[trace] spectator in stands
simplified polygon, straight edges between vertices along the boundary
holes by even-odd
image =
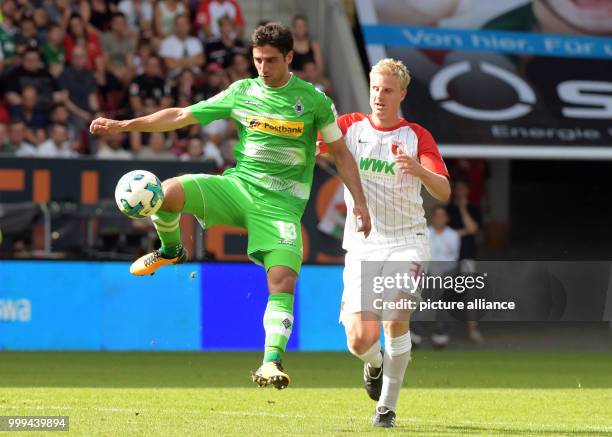
[[[311,83],[318,89],[326,94],[331,97],[332,93],[330,81],[320,75],[316,66],[314,62],[309,61],[303,64],[303,69],[301,73],[301,78]]]
[[[42,56],[46,67],[51,75],[57,79],[61,73],[66,61],[65,56],[64,41],[65,33],[61,26],[56,24],[54,24],[49,27],[47,42],[42,47]]]
[[[238,53],[233,56],[231,65],[226,70],[227,75],[230,83],[234,83],[232,82],[243,79],[252,78],[253,74],[251,70],[251,63],[247,55]]]
[[[73,49],[72,58],[72,65],[67,66],[59,77],[60,86],[63,91],[62,96],[62,100],[71,113],[70,122],[71,127],[77,131],[85,128],[99,109],[96,80],[92,71],[86,68],[87,64],[87,53],[83,47],[78,46]]]
[[[135,70],[133,60],[134,52],[136,48],[134,41],[129,34],[129,30],[125,16],[121,13],[115,13],[112,18],[110,31],[103,34],[101,38],[105,67],[107,71],[123,83],[127,85],[131,81],[134,76]]]
[[[4,0],[0,6],[1,8],[1,14],[4,22],[10,23],[9,27],[18,22],[22,19],[22,8],[18,7],[16,1],[12,0]]]
[[[8,123],[9,119],[10,119],[7,108],[4,102],[0,99],[0,122],[3,123]],[[0,89],[1,91],[1,87],[0,85]]]
[[[68,29],[69,22],[72,14],[77,13],[77,15],[80,11],[79,5],[73,3],[69,0],[52,0],[51,4],[45,4],[45,7],[48,14],[50,22],[58,25],[64,30]]]
[[[175,106],[181,107],[188,106],[196,102],[204,99],[203,93],[196,85],[196,79],[192,71],[188,69],[181,72],[176,81],[176,84],[171,89],[171,94],[174,107]]]
[[[133,35],[137,35],[141,37],[149,38],[153,36],[153,27],[154,9],[150,0],[121,0],[117,7],[119,12],[123,13],[127,20],[130,31]]]
[[[1,44],[0,47],[0,77],[2,76],[4,68],[4,56],[3,54]],[[2,92],[0,87],[0,93]]]
[[[100,138],[98,144],[96,156],[102,159],[133,159],[133,154],[123,148],[123,145],[125,138],[123,133],[117,133],[115,134],[111,134]]]
[[[487,162],[483,159],[473,159],[460,158],[452,161],[449,167],[450,172],[454,179],[466,180],[469,187],[469,204],[482,208],[482,202],[486,195],[486,182],[489,176],[489,170]]]
[[[89,11],[85,14],[81,13],[83,17],[89,16],[88,21],[92,32],[97,32],[99,33],[108,31],[111,25],[113,13],[116,9],[116,2],[111,2],[107,0],[90,0],[84,3],[89,7]]]
[[[2,54],[2,66],[4,70],[8,70],[11,67],[18,64],[19,58],[15,56],[15,49],[14,36],[16,32],[16,23],[18,23],[21,18],[21,14],[19,13],[15,3],[13,0],[7,0],[2,3],[1,8],[3,19],[0,23],[0,51]]]
[[[78,45],[86,49],[87,57],[86,68],[94,71],[99,75],[99,79],[102,79],[104,72],[104,65],[100,43],[97,34],[93,32],[88,32],[82,18],[78,15],[74,14],[70,17],[67,33],[64,42],[66,61],[68,64],[72,64],[72,57],[74,48]]]
[[[188,149],[188,144],[190,136],[190,132],[185,129],[181,129],[171,133],[170,137],[172,140],[170,150],[178,159],[183,154],[187,153]]]
[[[234,27],[232,19],[225,15],[219,18],[219,22],[220,36],[208,40],[205,46],[205,51],[207,62],[218,62],[223,68],[227,68],[231,65],[234,55],[239,54],[247,55],[248,51],[243,41],[235,35]]]
[[[23,56],[22,65],[11,70],[3,80],[6,93],[5,96],[10,106],[17,106],[22,104],[22,100],[21,95],[25,86],[32,85],[37,89],[39,102],[41,110],[49,111],[54,101],[58,101],[60,97],[60,90],[56,80],[44,68],[40,54],[36,49],[28,49]]]
[[[448,211],[450,219],[450,226],[457,231],[462,238],[460,260],[471,260],[472,262],[476,259],[477,249],[476,236],[482,224],[482,215],[479,208],[469,202],[469,187],[467,181],[460,179],[455,179],[454,199],[448,206]]]
[[[48,111],[40,109],[38,102],[38,94],[36,89],[33,85],[28,85],[23,88],[21,96],[21,105],[17,106],[11,106],[10,113],[11,118],[23,120],[26,125],[26,129],[25,138],[27,142],[34,145],[38,145],[46,140],[46,130],[49,123]]]
[[[75,127],[69,124],[70,118],[70,112],[64,103],[57,103],[53,105],[50,114],[50,124],[61,124],[67,126],[69,133],[69,137],[75,139],[79,139],[82,131],[75,129]],[[85,133],[87,134],[87,130]]]
[[[134,58],[134,64],[137,76],[144,73],[146,61],[147,61],[149,57],[156,55],[157,57],[157,53],[154,53],[152,42],[153,40],[149,38],[141,38],[138,43],[137,51]]]
[[[458,233],[448,226],[449,222],[449,217],[445,206],[441,205],[437,205],[432,209],[429,230],[430,252],[432,262],[429,263],[428,272],[430,274],[442,276],[456,275],[458,271],[459,256],[460,248],[460,237]],[[448,324],[440,320],[441,317],[437,317],[438,322],[432,335],[431,340],[434,347],[441,348],[446,347],[450,339],[448,333]],[[440,295],[432,296],[432,300],[438,300],[443,298],[443,290],[432,290]],[[413,342],[418,344],[418,333],[416,338],[413,338]],[[438,316],[443,315],[438,311]]]
[[[9,122],[8,135],[8,141],[5,145],[4,152],[14,154],[19,157],[32,157],[36,156],[37,150],[35,146],[31,144],[25,139],[26,129],[25,123],[22,120],[14,119]]]
[[[154,15],[156,35],[163,39],[176,33],[176,19],[178,16],[182,16],[188,13],[188,10],[181,0],[161,0],[157,2]]]
[[[190,26],[189,19],[184,15],[178,15],[175,19],[175,33],[167,37],[162,41],[159,54],[163,58],[171,79],[175,78],[185,69],[191,69],[194,74],[198,74],[205,61],[202,44],[197,38],[190,36]]]
[[[36,30],[36,37],[38,41],[41,46],[46,44],[48,37],[48,33],[50,25],[49,16],[46,9],[42,7],[36,7],[33,11],[32,17],[34,21]]]
[[[0,122],[0,154],[9,152],[8,151],[7,149],[5,152],[5,148],[9,149],[8,148],[8,140],[9,142],[7,126],[4,122]]]
[[[19,23],[19,31],[14,35],[13,39],[15,46],[15,51],[17,56],[22,56],[28,48],[38,49],[41,45],[41,44],[37,37],[37,30],[35,22],[31,17],[27,16]]]
[[[199,36],[206,40],[213,38],[217,38],[221,37],[220,25],[218,20],[223,16],[227,16],[232,20],[235,33],[235,37],[242,38],[244,29],[244,20],[240,6],[236,0],[202,0],[196,13],[196,25],[203,35]]]
[[[158,132],[154,132],[149,135],[148,144],[143,147],[137,154],[137,159],[150,160],[176,160],[176,156],[169,151],[167,145],[167,139],[164,133]]]
[[[215,145],[207,141],[206,146],[199,137],[193,137],[188,140],[187,152],[181,155],[180,158],[183,161],[207,161],[214,162],[220,169],[223,165],[223,160],[220,152]]]
[[[49,139],[38,146],[37,153],[37,157],[54,158],[70,158],[78,156],[78,147],[70,144],[69,131],[67,125],[58,123],[51,124]]]
[[[169,87],[165,81],[162,69],[161,59],[156,56],[151,56],[146,61],[144,73],[136,77],[131,83],[129,87],[129,98],[132,111],[135,117],[146,115],[143,110],[143,103],[145,99],[153,99],[155,102],[154,106],[159,109],[169,107],[172,102]]]
[[[229,84],[228,79],[224,73],[224,71],[220,65],[216,63],[209,63],[206,68],[206,80],[204,85],[202,89],[203,97],[205,100],[217,94],[225,89]]]
[[[291,64],[291,69],[301,77],[304,67],[307,62],[314,62],[317,70],[317,77],[324,77],[324,66],[323,59],[319,43],[311,39],[308,34],[308,24],[305,16],[301,15],[297,15],[293,17],[292,25],[292,29],[294,41],[294,45],[293,49],[294,55]]]
[[[447,207],[450,219],[450,227],[457,231],[461,238],[460,261],[460,273],[471,273],[476,271],[477,244],[476,237],[482,225],[482,214],[480,208],[474,205],[469,202],[469,186],[466,180],[456,179],[453,192],[454,196],[453,200]],[[482,343],[483,339],[482,335],[478,329],[478,325],[476,321],[468,321],[468,334],[470,339],[477,343]]]
[[[70,113],[67,107],[62,103],[57,103],[53,105],[50,114],[50,123],[58,123],[68,125],[68,121],[70,116]]]

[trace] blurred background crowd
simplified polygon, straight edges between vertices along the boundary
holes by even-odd
[[[128,159],[210,161],[220,170],[233,165],[232,149],[236,142],[235,125],[224,119],[203,127],[195,126],[167,134],[120,134],[96,138],[88,133],[89,121],[98,116],[121,119],[146,115],[166,107],[187,106],[217,94],[234,81],[255,76],[240,3],[232,0],[4,0],[1,7],[0,26],[0,153],[28,157],[76,157],[86,155],[109,159]],[[325,76],[322,54],[318,43],[309,37],[306,18],[296,14],[291,23],[295,41],[295,55],[291,67],[294,72],[331,96],[331,88]]]

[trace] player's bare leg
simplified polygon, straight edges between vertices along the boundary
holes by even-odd
[[[294,293],[297,277],[296,271],[284,265],[276,265],[269,268],[267,272],[267,281],[270,294],[264,317],[264,327],[266,332],[265,351],[263,363],[252,375],[253,381],[261,387],[270,385],[279,390],[286,388],[291,381],[290,376],[283,370],[282,360],[293,325],[293,309]]]
[[[163,204],[158,212],[152,216],[152,220],[162,243],[161,248],[141,257],[130,266],[130,272],[135,275],[141,276],[154,274],[159,268],[167,265],[183,263],[187,258],[187,253],[182,245],[179,225],[181,213],[185,204],[185,193],[181,184],[177,178],[171,178],[163,182],[164,198]]]
[[[364,362],[363,375],[363,379],[364,387],[370,398],[377,401],[380,397],[382,386],[382,379],[383,355],[380,346],[380,322],[373,313],[365,312],[360,312],[346,315],[343,320],[347,337],[347,345],[350,352]]]

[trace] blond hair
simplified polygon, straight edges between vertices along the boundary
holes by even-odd
[[[389,58],[384,58],[377,62],[372,68],[370,72],[370,77],[374,74],[386,74],[394,76],[398,78],[401,90],[406,90],[409,84],[411,79],[410,74],[406,66],[400,61],[395,59]]]

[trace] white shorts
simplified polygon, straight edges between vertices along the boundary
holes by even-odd
[[[364,297],[362,290],[362,261],[371,261],[380,263],[374,266],[377,270],[375,274],[384,277],[395,277],[397,273],[404,274],[408,272],[412,275],[419,275],[426,271],[427,263],[430,259],[429,244],[425,242],[409,246],[383,247],[378,246],[366,251],[348,251],[345,257],[345,267],[343,273],[343,279],[344,287],[340,312],[340,323],[348,315],[364,311],[372,312],[380,319],[386,320],[383,316],[383,310],[372,305],[370,295]],[[409,293],[401,293],[401,295],[418,303],[420,299],[420,290],[413,290]],[[394,261],[393,263],[385,264],[389,261]]]

